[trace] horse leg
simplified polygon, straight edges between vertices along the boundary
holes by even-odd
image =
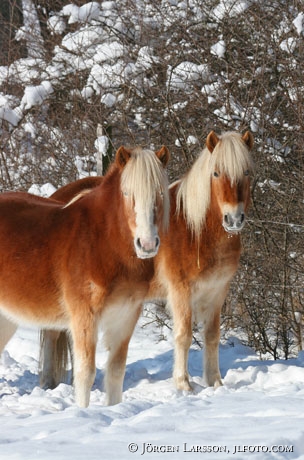
[[[174,364],[173,377],[176,388],[179,390],[191,391],[192,389],[189,381],[188,366],[188,355],[192,340],[192,310],[190,302],[189,288],[184,286],[176,288],[170,290],[168,300],[173,315],[174,333]]]
[[[9,320],[4,316],[3,317],[1,313],[0,316],[0,355],[6,345],[12,337],[16,331],[18,327],[17,325]]]
[[[207,386],[212,386],[217,387],[222,385],[221,377],[219,367],[219,353],[220,331],[220,320],[221,308],[217,308],[215,311],[210,313],[205,320],[204,331],[204,344],[205,348],[204,353],[204,379]]]
[[[219,367],[219,353],[220,331],[220,318],[222,306],[224,302],[229,288],[229,284],[224,277],[223,280],[218,277],[215,279],[210,278],[200,285],[200,298],[196,304],[196,314],[198,322],[203,323],[204,327],[203,333],[204,345],[204,367],[203,376],[206,385],[217,387],[222,385],[221,377]]]
[[[137,302],[136,304],[122,304],[118,307],[110,307],[104,314],[102,318],[102,324],[104,332],[104,342],[109,352],[104,384],[106,395],[106,405],[114,405],[122,402],[123,379],[124,381],[126,363],[129,343],[141,311],[142,303]]]
[[[40,386],[45,389],[49,388],[53,389],[60,383],[66,379],[66,369],[68,358],[69,345],[67,331],[45,330],[41,330],[40,335],[40,355],[39,359],[40,379]]]
[[[73,318],[71,326],[71,333],[73,341],[74,374],[75,399],[78,406],[83,407],[88,407],[90,399],[90,393],[95,377],[96,371],[95,360],[96,346],[97,342],[98,324],[97,318],[93,315],[88,314],[87,316],[82,315],[81,317],[78,316]]]

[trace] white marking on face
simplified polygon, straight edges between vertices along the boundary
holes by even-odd
[[[245,211],[244,204],[245,203],[241,202],[236,205],[225,204],[222,208],[223,218],[223,226],[226,231],[230,233],[236,233],[240,232],[243,228],[245,223]]]
[[[158,229],[154,222],[155,217],[154,212],[154,208],[146,209],[135,205],[136,224],[136,228],[134,242],[136,253],[139,258],[147,258],[154,257],[157,253],[159,245],[160,240],[158,234]]]

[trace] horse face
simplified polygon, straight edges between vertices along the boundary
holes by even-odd
[[[220,213],[221,214],[222,224],[225,230],[229,233],[238,233],[243,229],[245,222],[245,214],[249,205],[250,199],[250,185],[249,172],[245,170],[243,179],[235,183],[231,183],[231,180],[224,175],[220,175],[215,171],[212,180],[212,196],[216,197],[217,202]]]
[[[229,137],[225,136],[218,137],[214,131],[210,131],[206,141],[206,146],[213,157],[221,152],[221,158],[216,160],[212,163],[214,170],[211,170],[211,189],[212,199],[216,201],[221,214],[222,224],[225,230],[230,233],[238,233],[243,229],[245,222],[245,213],[249,205],[250,199],[250,180],[249,175],[252,165],[250,157],[247,155],[253,146],[253,135],[247,130],[242,137],[230,132]],[[218,164],[222,165],[220,172]],[[226,144],[228,139],[230,139],[230,143]]]
[[[158,251],[160,243],[160,238],[158,232],[158,228],[168,219],[169,207],[169,197],[167,179],[164,169],[169,159],[169,153],[166,147],[162,147],[158,152],[154,153],[150,151],[146,151],[146,155],[138,156],[136,161],[142,161],[146,164],[142,172],[133,177],[132,181],[126,180],[122,189],[123,194],[125,214],[127,218],[127,222],[133,238],[134,248],[138,258],[143,259],[154,257]],[[119,161],[123,166],[128,163],[132,153],[122,146],[119,150],[124,159]]]
[[[154,257],[157,254],[160,243],[160,238],[158,232],[159,215],[160,213],[159,208],[161,205],[162,201],[160,196],[158,196],[156,204],[147,209],[139,204],[135,203],[128,199],[127,195],[125,195],[125,208],[129,227],[131,231],[133,239],[135,252],[138,258],[143,259]]]

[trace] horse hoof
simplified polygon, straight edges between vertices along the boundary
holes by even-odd
[[[175,385],[178,391],[179,390],[183,391],[192,392],[193,390],[193,389],[188,379],[175,379]]]
[[[58,385],[58,383],[53,379],[50,379],[46,380],[41,380],[40,383],[40,387],[44,390],[46,390],[51,389],[51,390],[55,389]]]
[[[205,381],[206,388],[207,387],[214,387],[212,388],[216,389],[220,387],[224,385],[223,384],[220,378],[216,379],[215,379],[211,381]]]
[[[223,384],[220,378],[219,380],[217,380],[215,381],[213,387],[214,385],[214,389],[216,389],[222,386],[223,386]]]

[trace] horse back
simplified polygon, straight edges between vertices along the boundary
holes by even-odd
[[[72,199],[78,194],[84,191],[88,191],[93,189],[101,184],[104,178],[100,176],[90,176],[78,180],[68,184],[60,188],[53,194],[52,194],[51,198],[66,203]]]

